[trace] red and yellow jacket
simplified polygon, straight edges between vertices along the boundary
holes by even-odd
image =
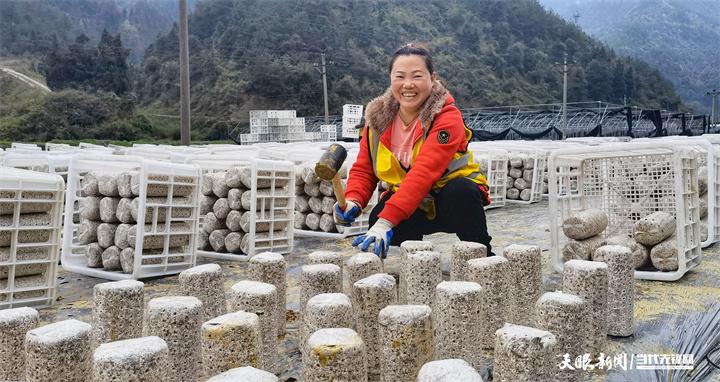
[[[466,151],[472,133],[465,127],[460,111],[454,104],[454,98],[437,80],[433,85],[430,96],[423,106],[418,117],[423,128],[417,129],[413,138],[413,155],[410,167],[405,169],[390,151],[392,123],[400,107],[389,90],[369,103],[365,113],[366,124],[359,147],[358,158],[350,170],[345,196],[349,200],[353,200],[364,208],[375,190],[378,181],[385,181],[394,193],[386,203],[379,216],[396,225],[408,218],[420,207],[424,210],[429,218],[434,218],[434,204],[429,196],[430,191],[441,188],[451,179],[465,177],[477,183],[483,192],[487,203],[489,203],[486,177],[479,171],[479,165],[472,160],[472,151]]]

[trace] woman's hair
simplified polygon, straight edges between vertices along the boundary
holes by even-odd
[[[389,65],[388,69],[388,73],[392,73],[392,68],[396,60],[400,56],[405,56],[416,55],[422,57],[430,74],[434,74],[434,67],[432,62],[432,58],[429,50],[424,44],[418,43],[408,43],[395,51],[392,56]]]

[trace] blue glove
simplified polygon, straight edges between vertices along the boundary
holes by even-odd
[[[339,225],[349,227],[361,213],[359,206],[355,203],[351,201],[347,201],[346,206],[344,211],[341,209],[338,202],[334,203],[333,213],[335,222]]]
[[[374,248],[373,252],[382,259],[386,258],[392,237],[394,233],[392,224],[388,221],[386,219],[380,218],[368,231],[367,233],[356,238],[351,245],[358,246],[360,250],[367,252],[368,249],[372,244]]]

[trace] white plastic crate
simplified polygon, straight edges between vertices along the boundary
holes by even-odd
[[[692,148],[696,151],[697,163],[698,167],[707,166],[708,172],[708,177],[707,181],[708,185],[707,196],[708,205],[707,220],[707,239],[702,242],[702,247],[705,248],[720,240],[720,224],[718,221],[718,214],[720,207],[717,202],[720,191],[720,183],[717,177],[720,170],[720,163],[717,157],[720,152],[720,145],[716,146],[712,144],[709,140],[703,137],[670,136],[666,137],[639,139],[633,140],[633,142],[668,142],[673,145]]]
[[[278,117],[274,118],[270,117],[267,120],[268,127],[269,126],[289,126],[295,122],[295,118],[294,116],[292,117]]]
[[[705,139],[711,143],[715,149],[715,155],[714,159],[715,163],[714,168],[714,179],[708,179],[708,192],[710,192],[710,188],[714,188],[715,192],[714,198],[710,199],[710,194],[708,194],[708,215],[712,209],[714,214],[713,235],[715,242],[720,241],[720,134],[704,134],[701,138]],[[710,170],[710,166],[708,164],[708,170]],[[707,224],[710,224],[709,219]]]
[[[41,147],[35,144],[31,144],[18,142],[12,142],[11,144],[11,148],[14,149],[19,149],[37,151],[42,151]]]
[[[267,118],[296,118],[296,110],[267,110]]]
[[[591,146],[595,146],[610,143],[629,142],[633,139],[630,137],[621,136],[623,137],[574,137],[566,138],[566,142],[578,143],[587,145]]]
[[[2,166],[34,171],[51,173],[60,175],[66,180],[70,160],[75,152],[59,151],[53,151],[49,152],[26,153],[8,152],[2,159]]]
[[[341,134],[342,138],[345,138],[360,139],[360,137],[359,130],[355,128],[355,125],[343,125]]]
[[[473,153],[473,157],[474,161],[480,164],[481,170],[485,175],[488,183],[489,195],[491,200],[491,204],[485,207],[486,210],[505,206],[506,202],[506,181],[508,168],[508,154],[506,150],[484,147],[479,143],[470,143],[469,148]]]
[[[343,117],[347,116],[348,117],[354,117],[358,118],[362,117],[363,109],[363,105],[347,104],[343,105]]]
[[[695,150],[675,147],[658,142],[645,144],[630,143],[553,151],[549,159],[550,178],[549,185],[550,189],[549,200],[551,236],[551,257],[556,270],[561,271],[563,267],[561,249],[567,241],[562,231],[562,222],[576,211],[589,208],[598,208],[608,215],[609,224],[602,235],[608,237],[620,234],[631,235],[636,221],[654,212],[665,211],[676,217],[676,236],[679,268],[675,271],[665,272],[654,270],[635,270],[635,278],[653,280],[672,281],[680,279],[686,272],[699,264],[702,258],[699,227],[699,202],[697,190],[697,154]],[[575,183],[577,188],[562,186]]]
[[[517,143],[514,145],[508,142],[501,143],[499,142],[483,142],[482,148],[492,148],[503,149],[507,151],[509,160],[515,154],[521,154],[529,158],[533,163],[533,167],[532,182],[529,188],[531,191],[530,199],[526,201],[518,199],[517,200],[505,198],[506,203],[525,204],[537,203],[542,200],[542,194],[543,176],[545,175],[547,151],[539,148],[534,148],[530,145]],[[510,163],[508,160],[508,172],[510,169]]]
[[[249,116],[251,120],[254,119],[266,119],[268,118],[268,114],[267,110],[252,110],[250,111],[249,112]]]
[[[59,143],[52,143],[48,142],[46,143],[45,144],[45,150],[48,151],[71,151],[76,150],[79,148],[71,146],[67,144]]]
[[[250,129],[250,133],[253,134],[266,134],[270,132],[270,128],[267,126],[251,126]]]
[[[304,124],[302,125],[292,125],[288,128],[288,132],[291,133],[303,133],[305,132],[305,128]]]
[[[49,306],[54,302],[56,293],[57,266],[60,247],[60,235],[62,228],[62,217],[65,188],[65,184],[60,176],[50,174],[11,168],[3,168],[0,172],[0,210],[4,213],[0,218],[11,225],[0,225],[0,235],[3,249],[0,253],[0,271],[6,274],[0,280],[0,309],[13,308],[25,306]],[[23,211],[37,211],[46,210],[33,215],[47,214],[49,224],[31,225],[20,216],[29,216],[21,213]],[[36,233],[37,237],[33,238],[28,232]]]
[[[95,144],[86,142],[80,142],[78,146],[81,149],[95,149],[102,150],[107,149],[107,147],[100,145]]]
[[[268,121],[267,118],[250,118],[250,127],[253,128],[253,127],[266,126],[268,125]]]
[[[227,171],[230,168],[236,166],[245,166],[250,165],[250,160],[256,157],[256,152],[243,152],[230,154],[224,153],[221,155],[190,155],[183,157],[179,157],[174,158],[177,163],[182,163],[194,165],[198,167],[201,173],[201,177],[207,174]],[[198,250],[197,256],[219,258],[229,260],[246,260],[249,258],[245,255],[239,255]],[[198,218],[198,229],[201,229],[204,222],[204,215],[200,214]]]
[[[293,246],[293,213],[295,206],[295,164],[285,161],[277,161],[255,158],[237,163],[249,166],[252,174],[251,187],[247,192],[251,192],[251,207],[249,211],[257,211],[259,217],[252,216],[249,223],[250,229],[246,234],[254,238],[250,245],[249,250],[244,254],[223,253],[211,251],[200,250],[196,251],[199,256],[240,261],[247,260],[256,254],[268,251],[284,254],[292,252]],[[270,195],[259,195],[257,185],[259,179],[271,179],[271,191]],[[271,228],[261,239],[256,233],[257,223],[269,223]],[[287,180],[287,186],[275,188],[275,183],[277,179]],[[286,223],[286,228],[275,231],[272,226],[280,222]],[[287,199],[287,205],[283,207],[275,206],[275,202],[279,199]],[[225,171],[228,167],[224,167],[221,171]],[[286,217],[280,217],[283,213]]]
[[[124,155],[141,157],[142,158],[151,160],[168,162],[171,161],[172,153],[171,151],[156,146],[154,147],[136,147],[128,148],[121,151]]]
[[[359,130],[355,127],[362,122],[361,116],[353,117],[344,115],[342,120],[341,133],[343,138],[348,138],[359,139]]]
[[[366,207],[360,215],[355,220],[350,227],[347,227],[336,225],[337,232],[325,232],[321,230],[316,231],[310,230],[294,230],[296,236],[307,237],[315,237],[337,239],[342,239],[347,237],[360,235],[366,233],[369,228],[369,217],[372,210],[378,202],[378,191],[376,189]]]
[[[79,150],[71,151],[64,151],[47,151],[32,153],[25,153],[9,152],[2,160],[2,166],[48,173],[60,175],[65,183],[67,182],[69,166],[70,161],[75,153],[79,152]]]
[[[194,266],[196,259],[196,245],[198,225],[198,196],[200,175],[198,166],[155,161],[133,156],[91,155],[76,155],[70,163],[67,187],[61,261],[63,268],[67,271],[110,280],[139,279],[176,274]],[[82,197],[81,181],[86,173],[92,171],[113,174],[129,171],[138,172],[139,186],[137,222],[146,222],[146,209],[152,209],[151,223],[137,224],[133,272],[128,274],[117,271],[107,271],[101,268],[88,268],[85,253],[85,245],[80,245],[73,233],[79,227],[73,221],[71,216],[77,201]],[[165,185],[169,191],[164,203],[148,203],[147,192],[148,186]],[[162,253],[143,253],[144,238],[151,236],[163,238]],[[186,203],[176,202],[172,195],[175,187],[192,187]],[[188,243],[174,248],[169,247],[170,239],[175,236],[188,236]],[[192,210],[190,216],[186,218],[172,217],[172,211],[175,207]],[[171,223],[184,223],[188,230],[171,231]],[[158,222],[159,209],[164,209],[167,216],[165,224]],[[146,224],[151,227],[146,230]]]
[[[346,237],[358,235],[366,233],[369,228],[369,216],[372,209],[378,202],[379,195],[376,189],[366,207],[358,218],[348,227],[336,225],[337,232],[325,232],[321,230],[314,231],[307,229],[301,230],[295,229],[295,236],[328,238],[337,239],[341,239]],[[325,145],[317,146],[318,151],[311,153],[307,153],[302,156],[293,154],[288,156],[303,158],[304,163],[315,164],[329,146]],[[346,143],[342,144],[348,151],[348,155],[343,165],[349,171],[357,158],[357,149]],[[300,165],[303,163],[297,163]]]

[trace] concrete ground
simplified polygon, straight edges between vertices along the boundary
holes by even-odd
[[[698,337],[691,333],[698,328],[694,324],[698,316],[720,309],[720,244],[703,250],[704,259],[701,264],[677,282],[635,281],[636,299],[635,306],[636,334],[628,338],[609,338],[606,354],[614,356],[626,353],[629,360],[632,354],[660,354],[688,352],[672,346],[679,338],[691,336],[700,345],[711,333],[706,333],[706,337]],[[561,276],[552,269],[549,255],[550,239],[547,201],[531,205],[511,205],[487,211],[489,230],[493,238],[494,252],[500,254],[503,247],[512,244],[538,244],[543,249],[543,292],[560,290]],[[299,380],[301,357],[297,349],[299,288],[299,272],[307,253],[318,250],[340,251],[348,257],[354,253],[350,239],[338,240],[311,238],[296,238],[294,251],[286,257],[288,264],[288,332],[283,341],[281,361],[285,363],[285,372],[281,374],[281,381]],[[90,322],[91,316],[93,286],[103,280],[66,272],[61,269],[58,278],[59,285],[57,301],[52,307],[41,310],[41,320],[46,323],[72,318]],[[620,370],[583,372],[583,381],[685,381],[678,372],[672,379],[650,371]],[[155,297],[178,294],[177,276],[145,280],[146,301]],[[224,269],[226,292],[233,284],[245,278],[246,263],[199,258],[198,264],[217,262]],[[427,237],[443,255],[444,274],[448,277],[448,256],[451,244],[459,239],[454,235],[436,234]],[[398,248],[392,248],[385,266],[388,273],[398,273]],[[720,370],[714,369],[715,373],[699,381],[720,381]],[[719,352],[710,358],[718,363]],[[696,366],[702,361],[695,359]]]

